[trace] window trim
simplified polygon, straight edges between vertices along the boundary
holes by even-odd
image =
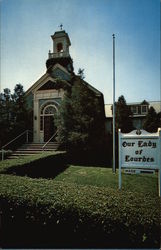
[[[146,105],[141,105],[141,114],[147,114],[148,112],[148,106]],[[146,108],[146,111],[143,111],[143,108]]]
[[[52,103],[47,103],[47,104],[42,106],[40,112],[40,119],[39,124],[40,128],[40,132],[43,132],[44,130],[44,117],[47,116],[54,116],[54,114],[58,112],[58,110],[56,106],[57,105],[55,105]],[[50,114],[46,114],[45,111],[48,107],[49,107],[52,106],[55,110],[56,111],[52,114],[48,113]]]
[[[138,106],[134,105],[131,105],[131,110],[131,111],[133,115],[137,115],[138,113]],[[135,113],[132,109],[135,108],[136,108],[136,112]]]

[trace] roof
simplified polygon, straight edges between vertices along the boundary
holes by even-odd
[[[49,80],[53,82],[56,78],[49,73],[45,73],[42,77],[37,80],[26,92],[26,96],[27,95],[36,90],[37,90],[37,89],[42,87],[42,85],[46,84]],[[81,79],[81,81],[86,87],[92,91],[98,96],[102,96],[103,94],[95,88],[85,81]],[[70,76],[70,73],[62,66],[58,64],[57,64],[52,67],[53,71],[57,69],[58,68],[62,71]],[[80,79],[80,76],[75,75],[75,80]]]
[[[82,81],[84,84],[85,85],[91,90],[94,92],[95,92],[95,94],[99,96],[103,94],[102,93],[91,85],[85,81],[84,80]]]
[[[33,84],[32,85],[25,93],[25,95],[31,94],[29,93],[32,92],[40,83],[41,82],[45,80],[46,80],[46,78],[50,76],[48,75],[50,74],[46,73],[41,77]]]
[[[54,81],[56,78],[51,76],[51,74],[47,73],[45,73],[42,77],[37,80],[26,92],[26,95],[30,94],[30,92],[32,92],[37,89],[39,88],[43,85],[49,80],[50,80],[54,82]],[[54,71],[55,70],[58,68],[70,76],[69,72],[62,66],[59,64],[57,64],[52,67]]]
[[[152,101],[150,102],[149,103],[149,107],[153,107],[157,113],[161,112],[161,101]]]
[[[85,85],[88,89],[95,93],[96,96],[102,96],[103,94],[98,90],[91,85],[83,79],[78,75],[74,74],[72,81],[74,85],[77,81],[81,81],[81,84]]]
[[[52,34],[51,36],[54,41],[56,38],[66,37],[68,41],[69,45],[71,45],[70,39],[68,35],[69,34],[64,31],[66,30],[62,30],[60,31],[56,31],[53,36]]]

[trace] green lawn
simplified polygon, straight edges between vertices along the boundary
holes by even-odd
[[[58,175],[54,180],[57,181],[61,181],[71,183],[75,183],[81,185],[89,185],[101,187],[108,187],[116,189],[118,189],[118,170],[116,174],[112,173],[112,169],[110,168],[93,167],[79,166],[75,166],[71,165],[63,172]],[[127,190],[142,193],[150,194],[154,196],[158,195],[158,181],[157,174],[139,174],[135,175],[125,174],[123,172],[122,177],[122,190]]]
[[[118,169],[116,174],[112,173],[112,168],[99,167],[93,166],[83,166],[69,165],[69,167],[67,163],[67,168],[62,169],[58,175],[51,177],[51,180],[53,177],[53,181],[62,181],[66,183],[74,183],[80,185],[89,185],[99,187],[108,187],[113,189],[118,190]],[[158,196],[158,178],[157,174],[126,174],[122,173],[122,190],[141,193],[149,194],[153,196]],[[52,162],[48,162],[47,157],[59,155],[61,153],[63,158],[63,152],[57,152],[54,154],[48,153],[44,153],[40,155],[33,156],[27,157],[23,159],[7,160],[0,162],[0,173],[10,169],[16,166],[21,169],[21,165],[29,163],[29,164],[40,159],[39,163],[37,165],[37,170],[35,170],[38,174],[43,168],[45,171],[49,171],[52,169],[59,169],[62,163],[59,163],[59,158],[58,162],[53,160]],[[44,163],[43,158],[46,164],[44,167]],[[29,165],[26,169],[30,169]],[[39,166],[40,162],[42,164]],[[27,176],[27,172],[25,175]]]

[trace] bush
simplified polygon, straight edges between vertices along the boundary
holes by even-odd
[[[18,166],[17,168],[16,166],[11,168],[6,171],[6,174],[15,174],[21,176],[27,176],[33,178],[53,178],[55,177],[66,169],[68,166],[66,162],[66,158],[65,154],[58,154],[54,155],[50,155],[47,157],[41,158],[29,163],[27,163],[20,167]]]
[[[64,153],[65,152],[61,152],[57,151],[58,152],[44,152],[40,154],[26,157],[25,158],[21,158],[9,160],[7,160],[0,162],[0,173],[12,173],[18,171],[18,170],[21,171],[24,167],[35,166],[35,165],[39,167],[41,164],[45,162],[45,167],[46,165],[46,160],[49,159],[53,158],[57,155],[61,155],[61,157]]]
[[[3,241],[2,244],[3,247],[40,247],[50,248],[48,247],[89,248],[93,247],[102,248],[159,248],[159,198],[141,194],[139,196],[135,193],[125,191],[119,192],[116,189],[79,185],[57,181],[41,179],[33,179],[25,177],[21,177],[10,175],[0,175],[0,192],[2,216]]]
[[[2,226],[2,246],[6,248],[8,247],[29,248],[33,247],[40,248],[40,247],[47,248],[62,248],[66,247],[71,248],[148,248],[159,248],[159,198],[146,194],[140,194],[128,191],[120,191],[110,188],[98,187],[87,185],[86,186],[39,178],[35,180],[25,176],[26,174],[31,177],[44,177],[44,172],[49,179],[51,172],[55,174],[67,167],[67,159],[65,153],[56,152],[55,155],[50,153],[46,153],[22,159],[6,160],[0,163],[0,191]],[[18,174],[22,176],[16,176],[12,174]]]

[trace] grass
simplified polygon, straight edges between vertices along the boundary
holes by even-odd
[[[57,157],[61,153],[65,155],[65,152],[60,152],[52,153],[44,152],[39,155],[35,155],[23,158],[16,159],[10,160],[6,160],[0,163],[0,173],[12,174],[13,171],[17,175],[21,175],[20,172],[22,172],[22,175],[32,177],[32,172],[37,174],[37,178],[43,178],[53,179],[53,181],[62,181],[66,183],[74,183],[80,185],[90,185],[98,187],[107,187],[115,189],[118,189],[118,170],[116,174],[112,172],[112,168],[106,167],[86,166],[70,165],[67,160],[65,163],[66,167],[59,173],[55,175],[53,172],[55,168],[60,168],[62,164],[59,159],[54,162],[54,158],[49,161],[49,157]],[[122,173],[122,191],[128,191],[149,194],[153,196],[158,196],[158,179],[157,174],[140,174],[134,175],[126,174]],[[36,162],[38,162],[34,168],[32,166]],[[44,167],[44,162],[48,163]],[[45,175],[45,172],[48,172],[48,175]],[[31,166],[27,167],[29,163]]]
[[[71,183],[75,183],[81,185],[90,185],[100,187],[107,187],[111,188],[118,189],[118,170],[116,173],[112,173],[112,168],[91,167],[79,166],[75,166],[71,165],[63,172],[58,175],[54,180],[57,181],[61,181]],[[158,194],[158,181],[157,174],[147,174],[131,175],[122,173],[122,190],[126,190],[128,191],[149,194],[153,196],[157,196]]]

